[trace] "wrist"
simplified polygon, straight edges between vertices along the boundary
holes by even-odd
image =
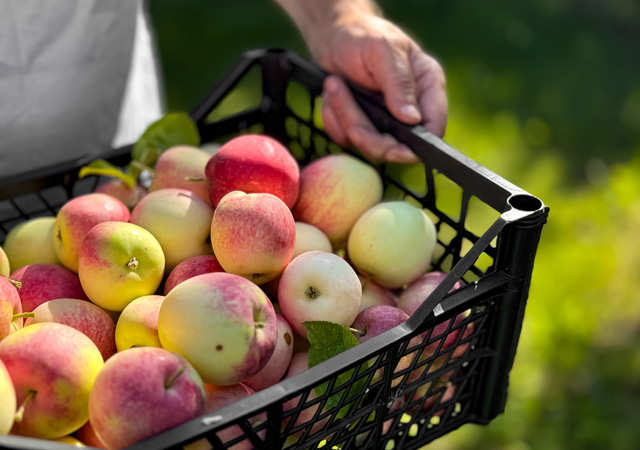
[[[358,21],[366,16],[379,16],[381,12],[378,6],[371,0],[276,0],[285,10],[295,23],[312,55],[317,61],[322,59],[322,55],[335,30],[341,26]]]

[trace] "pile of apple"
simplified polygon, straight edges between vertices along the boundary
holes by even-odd
[[[55,217],[30,219],[9,231],[0,257],[0,432],[113,449],[123,448],[263,390],[308,368],[305,321],[329,321],[352,329],[360,343],[405,321],[444,277],[443,273],[429,271],[437,235],[433,224],[423,211],[405,202],[382,202],[383,184],[379,173],[371,166],[347,154],[324,156],[301,169],[285,147],[267,136],[245,135],[228,141],[212,155],[196,147],[180,146],[170,148],[158,158],[150,186],[130,188],[117,179],[101,185],[96,192],[68,200]],[[444,322],[430,334],[444,339],[425,348],[420,357],[425,359],[455,343],[461,331]],[[314,407],[301,412],[296,424],[313,418]],[[231,427],[221,439],[232,439],[242,432]],[[433,399],[424,401],[424,409],[433,408]],[[466,349],[460,345],[453,356],[459,357]],[[251,448],[248,440],[233,448]],[[456,317],[454,326],[466,317],[466,312]],[[464,336],[474,331],[468,324]]]

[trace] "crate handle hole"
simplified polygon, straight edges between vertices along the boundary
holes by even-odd
[[[539,209],[543,206],[542,202],[537,198],[533,196],[524,194],[518,194],[512,196],[507,200],[508,204],[517,209],[523,211],[535,211]]]

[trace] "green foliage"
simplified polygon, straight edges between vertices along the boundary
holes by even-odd
[[[311,322],[304,322],[310,347],[308,351],[308,366],[312,367],[325,361],[357,345],[358,341],[352,332],[347,328],[341,325],[326,321],[313,321]],[[360,392],[364,388],[365,382],[365,378],[360,378],[353,383],[347,392],[343,390],[329,397],[326,403],[326,408],[329,409],[337,406],[346,392],[348,398]],[[337,376],[334,388],[338,387],[350,380],[354,374],[355,368]],[[328,381],[315,388],[316,393],[319,397],[326,392],[328,387]],[[347,404],[338,412],[338,417],[344,417],[352,404]],[[360,366],[360,372],[366,370],[368,366],[366,362]]]

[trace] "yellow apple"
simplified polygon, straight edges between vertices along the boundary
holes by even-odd
[[[17,406],[16,403],[16,395],[14,387],[8,372],[3,362],[0,359],[0,399],[3,399],[0,403],[0,435],[7,435],[12,427]]]
[[[121,311],[134,299],[154,293],[161,283],[164,271],[165,259],[161,246],[150,232],[134,224],[122,222],[103,222],[93,227],[84,240],[80,252],[78,268],[79,279],[86,294],[92,302],[105,309],[112,311]]]
[[[118,351],[122,351],[132,347],[162,347],[158,334],[158,314],[165,296],[155,295],[147,295],[134,300],[125,307],[117,321],[115,333],[116,344]]]
[[[41,263],[62,265],[55,251],[53,243],[53,230],[56,219],[53,217],[40,217],[23,222],[11,229],[7,235],[5,240],[4,249],[11,264],[12,272],[26,265]]]

